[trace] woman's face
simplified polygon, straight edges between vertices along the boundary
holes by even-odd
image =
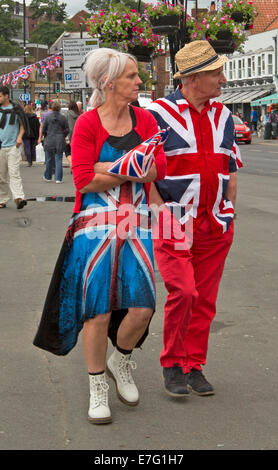
[[[122,74],[114,83],[114,93],[116,94],[128,103],[137,100],[139,90],[139,86],[142,82],[138,74],[138,69],[136,63],[132,59],[128,59],[126,66]]]

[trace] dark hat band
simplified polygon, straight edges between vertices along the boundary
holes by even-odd
[[[212,57],[201,63],[183,70],[178,72],[182,75],[186,73],[194,72],[199,69],[211,64],[219,59],[219,57],[217,54]]]

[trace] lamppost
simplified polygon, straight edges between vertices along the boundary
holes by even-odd
[[[24,61],[24,67],[26,67],[26,4],[25,0],[23,0],[23,47],[24,53],[23,57]],[[24,94],[26,94],[26,82],[24,79]]]

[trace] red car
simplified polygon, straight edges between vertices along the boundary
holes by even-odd
[[[232,117],[234,122],[237,140],[239,142],[244,142],[247,144],[251,144],[252,139],[251,135],[251,131],[249,127],[247,122],[243,122],[238,116],[234,115],[232,115]]]

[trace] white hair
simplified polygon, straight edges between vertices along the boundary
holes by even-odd
[[[93,88],[93,92],[88,103],[93,107],[97,107],[104,103],[106,99],[105,94],[105,88],[108,83],[118,78],[122,74],[129,59],[133,60],[137,66],[137,61],[135,57],[127,53],[120,52],[114,49],[104,48],[100,48],[89,52],[86,56],[83,68],[87,82]]]
[[[198,72],[185,76],[186,77],[181,77],[180,80],[183,86],[187,85],[188,82],[191,76],[192,77],[194,75],[203,75],[207,72],[205,71],[200,71],[202,72]]]

